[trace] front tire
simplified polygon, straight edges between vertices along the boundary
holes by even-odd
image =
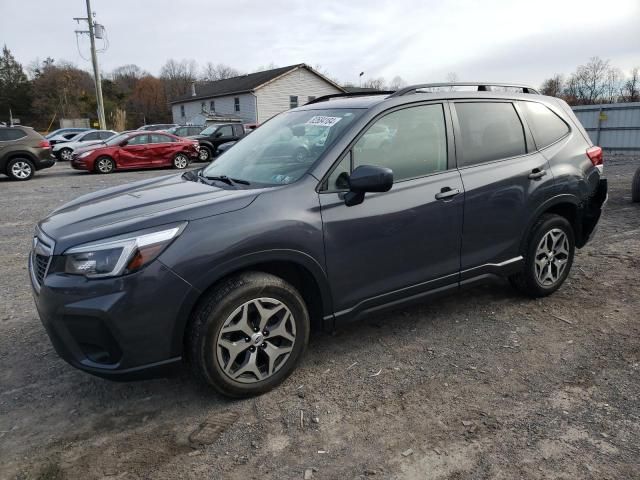
[[[190,364],[197,375],[221,394],[231,397],[246,397],[265,393],[281,383],[292,373],[303,354],[308,342],[310,323],[306,305],[297,290],[281,278],[263,272],[247,272],[228,278],[217,285],[195,311],[187,335],[187,353]]]
[[[198,160],[202,162],[206,162],[210,160],[212,156],[212,152],[211,151],[208,147],[204,146],[200,146],[200,148],[198,154]]]
[[[102,174],[107,174],[112,173],[115,169],[115,162],[109,157],[104,156],[98,158],[95,163],[95,172]]]
[[[72,159],[73,150],[69,148],[64,148],[59,151],[59,158],[64,161],[71,161]]]
[[[34,175],[35,171],[35,167],[33,163],[28,159],[24,158],[15,158],[10,160],[7,164],[6,168],[6,172],[7,176],[13,180],[20,181],[26,181],[31,179]]]
[[[557,290],[567,278],[573,262],[575,251],[575,241],[573,228],[567,219],[558,215],[550,214],[544,214],[536,223],[530,233],[524,252],[524,267],[522,271],[508,278],[514,287],[522,293],[533,298],[543,297],[549,295]]]

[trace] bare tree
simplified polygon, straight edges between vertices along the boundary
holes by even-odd
[[[115,68],[111,73],[111,78],[116,85],[122,90],[128,93],[132,91],[139,79],[149,74],[135,64],[128,64]]]
[[[280,67],[272,61],[267,65],[261,65],[254,70],[254,74],[255,73],[268,70],[272,70]]]
[[[552,77],[544,80],[540,90],[543,95],[553,96],[556,97],[560,97],[563,95],[564,87],[564,80],[562,74],[556,74]]]
[[[407,82],[401,77],[399,76],[395,76],[391,81],[389,85],[389,89],[392,90],[398,90],[407,86]]]
[[[191,85],[197,78],[197,63],[193,60],[185,60],[177,61],[173,59],[169,59],[161,69],[160,77],[164,84],[164,88],[169,101],[188,92]]]
[[[602,101],[607,89],[607,79],[610,69],[609,61],[600,59],[599,57],[592,57],[587,64],[578,66],[576,71],[572,76],[574,83],[576,99],[579,104],[594,104]]]
[[[621,90],[621,96],[623,101],[630,102],[635,102],[640,101],[640,70],[637,66],[631,70],[631,76],[625,81]]]
[[[607,73],[605,81],[605,89],[604,96],[603,100],[608,103],[614,103],[618,101],[620,96],[620,92],[622,87],[622,73],[619,69],[614,67],[610,67]]]
[[[368,88],[372,88],[378,90],[385,90],[386,88],[386,82],[383,76],[378,78],[374,78],[366,80],[363,84],[363,87]]]
[[[201,80],[206,81],[216,81],[236,77],[240,75],[240,72],[234,68],[224,64],[220,63],[216,65],[209,61],[203,68],[200,77]]]
[[[448,72],[446,76],[446,82],[449,83],[455,83],[459,82],[459,77],[457,73],[455,72]]]

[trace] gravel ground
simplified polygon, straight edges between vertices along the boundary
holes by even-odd
[[[57,357],[41,325],[32,300],[26,266],[34,223],[55,207],[79,195],[111,185],[169,173],[165,171],[132,172],[101,176],[74,172],[65,164],[38,173],[30,183],[13,183],[0,178],[0,243],[6,253],[0,259],[0,478],[73,479],[77,478],[138,479],[200,478],[217,479],[347,479],[371,477],[388,479],[534,479],[640,479],[640,284],[640,204],[631,204],[629,187],[633,170],[640,165],[640,158],[609,158],[605,166],[610,182],[610,200],[595,239],[578,253],[569,280],[554,296],[541,300],[525,300],[503,283],[466,291],[460,295],[375,317],[348,326],[331,335],[315,333],[302,365],[282,386],[260,398],[230,402],[195,382],[186,371],[167,379],[130,383],[112,383],[73,369]]]

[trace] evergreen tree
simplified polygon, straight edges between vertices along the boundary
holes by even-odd
[[[4,45],[0,59],[0,120],[8,123],[10,109],[14,118],[20,118],[23,123],[27,123],[31,120],[29,116],[31,108],[31,91],[29,82],[21,64],[17,62],[6,45]]]

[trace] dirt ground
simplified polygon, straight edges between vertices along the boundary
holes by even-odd
[[[610,182],[610,198],[596,238],[578,253],[568,281],[554,296],[536,301],[520,297],[504,283],[479,288],[427,304],[382,315],[346,327],[331,335],[316,332],[302,365],[280,388],[256,399],[228,401],[195,382],[186,371],[171,378],[133,383],[112,383],[73,369],[57,357],[37,316],[32,298],[26,266],[34,223],[53,208],[81,194],[115,184],[170,173],[166,171],[118,173],[106,177],[76,172],[64,164],[39,173],[30,183],[0,182],[0,292],[0,478],[5,479],[254,479],[349,479],[370,477],[385,479],[640,479],[640,204],[630,203],[630,180],[640,158],[607,158],[606,172]]]

